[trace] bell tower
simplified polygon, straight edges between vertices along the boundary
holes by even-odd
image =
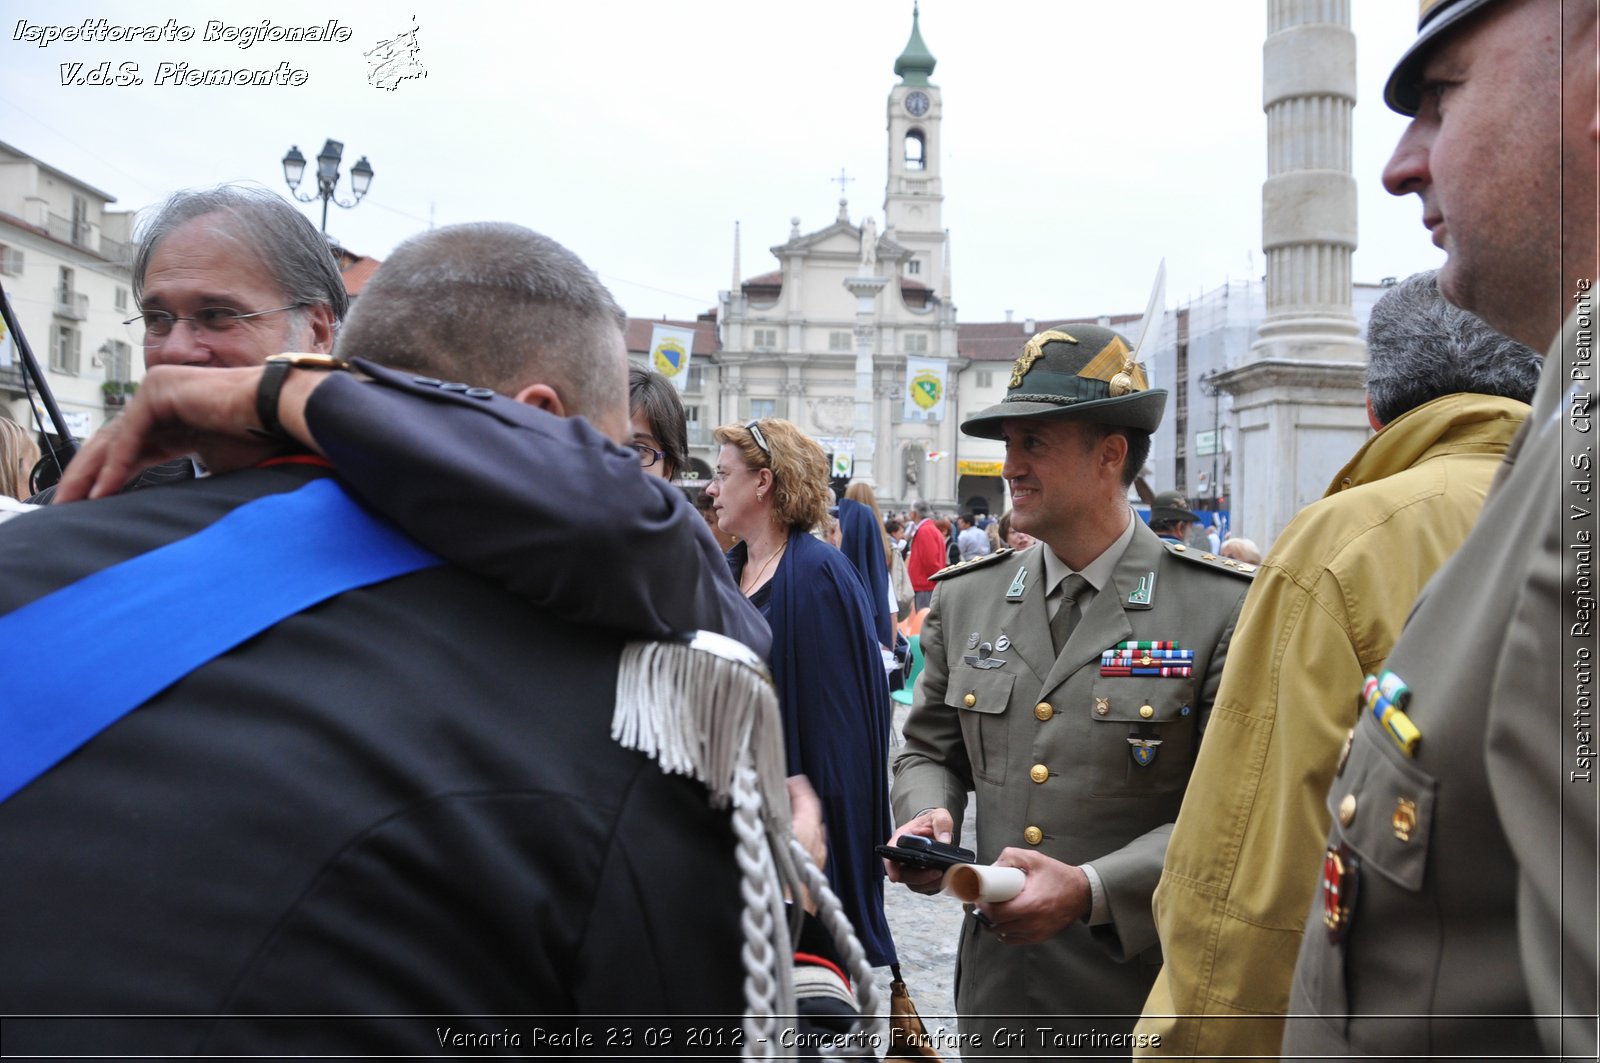
[[[939,294],[943,291],[946,234],[942,223],[941,136],[942,103],[940,89],[929,80],[937,62],[921,38],[918,7],[914,4],[910,38],[893,68],[900,81],[891,90],[887,103],[888,164],[884,213],[887,235],[914,254],[902,268],[902,275],[923,284]]]

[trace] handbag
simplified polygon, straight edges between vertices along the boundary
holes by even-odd
[[[889,1007],[890,1044],[884,1059],[913,1059],[940,1060],[905,984],[898,963],[890,966],[892,977]]]
[[[893,585],[898,613],[898,619],[903,620],[908,617],[914,605],[914,593],[904,559],[897,555],[891,562]]]

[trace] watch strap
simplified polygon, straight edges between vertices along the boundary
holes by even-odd
[[[299,442],[284,429],[279,418],[279,408],[282,388],[290,370],[296,368],[328,370],[349,370],[349,364],[331,355],[308,353],[286,353],[269,356],[264,363],[263,374],[258,384],[255,406],[260,428],[254,431],[261,435],[299,446]]]

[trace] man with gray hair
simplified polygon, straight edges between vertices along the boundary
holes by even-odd
[[[225,185],[210,189],[180,191],[167,198],[142,224],[132,267],[133,294],[141,312],[126,323],[135,340],[144,347],[146,365],[244,366],[261,364],[267,356],[284,351],[329,352],[337,329],[349,308],[349,297],[326,239],[293,205],[274,193],[246,186]]]
[[[140,313],[124,322],[130,337],[143,348],[146,368],[164,365],[227,367],[259,365],[270,355],[286,351],[331,352],[335,334],[349,307],[349,297],[326,239],[293,205],[274,193],[248,186],[222,185],[211,189],[177,191],[140,220],[131,282]],[[141,488],[194,478],[196,466],[186,457],[144,470],[128,487]],[[45,488],[32,501],[46,504],[54,496],[54,486]]]
[[[1360,709],[1355,696],[1367,674],[1379,670],[1422,586],[1463,541],[1476,520],[1493,474],[1527,411],[1543,363],[1540,355],[1443,300],[1433,271],[1412,276],[1385,293],[1372,310],[1368,334],[1367,405],[1375,434],[1338,473],[1321,499],[1300,512],[1276,541],[1245,601],[1206,736],[1170,841],[1154,902],[1164,961],[1136,1032],[1150,1036],[1136,1055],[1176,1057],[1276,1056],[1307,904],[1314,890],[1327,819],[1324,797]]]

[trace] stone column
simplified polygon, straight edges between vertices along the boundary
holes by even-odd
[[[1213,382],[1232,395],[1237,428],[1231,509],[1235,531],[1267,546],[1302,506],[1320,497],[1330,477],[1367,437],[1363,386],[1365,349],[1351,306],[1351,257],[1357,243],[1356,185],[1351,173],[1351,123],[1355,97],[1356,42],[1349,28],[1349,0],[1268,0],[1269,26],[1264,48],[1263,97],[1268,120],[1268,177],[1262,193],[1262,232],[1267,261],[1267,313],[1245,363],[1217,375]]]
[[[881,439],[885,441],[885,447],[877,453],[873,468],[875,484],[882,505],[882,492],[898,483],[891,464],[894,459],[896,450],[893,403],[902,399],[904,389],[895,381],[893,368],[885,368],[875,386],[874,392],[876,417],[874,440]]]
[[[789,377],[780,387],[780,392],[785,398],[785,407],[782,416],[796,425],[805,424],[804,407],[805,386],[801,376],[802,371],[799,366],[793,366],[788,369]]]
[[[885,277],[847,277],[843,284],[856,298],[854,416],[853,420],[854,464],[853,478],[859,478],[874,486],[874,426],[872,405],[874,394],[874,352],[878,330],[875,319],[875,299],[888,282]]]

